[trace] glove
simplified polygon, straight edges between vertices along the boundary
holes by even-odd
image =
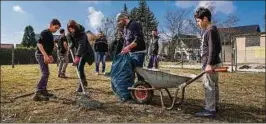
[[[78,64],[80,61],[80,57],[78,56],[76,56],[74,60],[73,65],[78,65]]]
[[[123,48],[121,52],[123,54],[125,54],[131,51],[131,50],[130,46],[127,46]]]

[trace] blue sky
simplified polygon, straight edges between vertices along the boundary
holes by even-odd
[[[86,30],[89,29],[94,31],[95,27],[100,24],[100,19],[104,17],[109,16],[116,15],[123,7],[124,1],[1,1],[1,43],[20,43],[23,35],[24,28],[28,25],[32,25],[35,30],[35,33],[40,33],[43,29],[47,28],[49,23],[52,18],[57,18],[61,21],[63,28],[66,28],[66,24],[69,19],[73,19],[85,26]],[[219,18],[224,19],[228,14],[232,13],[238,16],[240,20],[236,26],[259,24],[262,31],[265,31],[265,22],[264,18],[265,14],[265,1],[214,1],[216,9],[215,12]],[[190,8],[194,9],[198,7],[209,3],[211,1],[147,1],[148,5],[155,15],[158,21],[160,26],[165,25],[165,21],[164,17],[167,11],[174,10],[178,8]],[[138,7],[138,1],[126,1],[127,5],[130,11],[134,7]]]

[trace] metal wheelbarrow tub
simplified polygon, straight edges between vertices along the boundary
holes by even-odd
[[[153,70],[141,68],[137,67],[139,68],[136,68],[136,72],[141,75],[144,79],[154,87],[157,88],[177,88],[182,84],[195,77],[195,75],[178,75],[164,72],[157,70]]]

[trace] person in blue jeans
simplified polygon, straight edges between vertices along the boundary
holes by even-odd
[[[96,40],[94,45],[94,49],[96,53],[96,71],[95,69],[97,76],[99,73],[99,67],[101,61],[102,63],[102,73],[105,74],[105,65],[106,67],[105,63],[106,57],[108,50],[108,43],[106,37],[105,37],[103,32],[101,31],[100,30],[99,36]]]
[[[53,33],[54,33],[61,27],[61,23],[56,19],[52,19],[52,20],[50,23],[49,28],[42,31],[40,37],[37,41],[37,49],[35,53],[35,56],[37,61],[40,66],[41,74],[42,74],[41,78],[38,82],[36,89],[36,91],[33,97],[33,100],[36,101],[48,101],[50,97],[52,97],[55,95],[51,93],[48,93],[47,89],[47,85],[49,76],[49,68],[48,64],[53,62],[54,58],[53,60],[52,54],[54,47],[55,47]]]
[[[152,36],[153,36],[150,43],[149,50],[150,59],[149,60],[148,68],[151,69],[154,67],[156,69],[158,69],[159,64],[158,66],[159,60],[158,54],[159,46],[159,37],[157,32],[157,28],[152,31]]]
[[[132,61],[133,68],[138,67],[143,67],[144,60],[146,52],[146,47],[143,34],[141,25],[135,21],[134,20],[130,20],[127,12],[121,12],[120,14],[119,12],[116,18],[117,22],[117,26],[120,28],[124,28],[123,33],[123,40],[124,38],[123,48],[121,52],[122,54],[126,54],[129,53]],[[144,79],[141,75],[137,74],[138,81],[144,81]]]

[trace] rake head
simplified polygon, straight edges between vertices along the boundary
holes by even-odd
[[[101,108],[103,104],[103,103],[100,102],[89,98],[86,94],[82,94],[81,96],[77,97],[77,99],[76,103],[79,107],[87,109],[94,109]]]

